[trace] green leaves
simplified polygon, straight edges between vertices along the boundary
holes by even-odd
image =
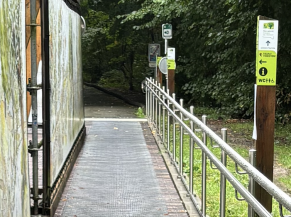
[[[86,19],[91,29],[84,36],[85,63],[107,63],[94,68],[102,71],[110,69],[125,70],[134,77],[147,75],[148,67],[139,73],[135,70],[140,70],[147,65],[147,44],[154,41],[163,45],[161,37],[161,26],[165,23],[171,23],[173,27],[173,39],[169,40],[170,46],[175,47],[177,52],[176,57],[177,66],[176,73],[176,91],[183,99],[204,105],[215,106],[224,112],[237,117],[251,117],[253,110],[253,85],[255,81],[255,69],[256,35],[257,15],[264,15],[278,20],[280,24],[278,53],[277,78],[280,91],[278,95],[278,112],[283,114],[279,117],[289,116],[290,112],[289,94],[291,93],[291,77],[289,76],[291,68],[291,29],[286,27],[291,26],[291,0],[247,0],[243,1],[229,0],[117,0],[99,1],[87,0],[89,6],[86,10]]]

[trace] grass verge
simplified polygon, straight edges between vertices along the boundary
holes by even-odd
[[[291,164],[291,147],[290,140],[291,136],[290,125],[284,127],[276,123],[275,130],[275,168],[279,168],[280,174],[275,172],[275,176],[279,176],[275,180],[275,184],[279,186],[284,191],[290,194],[291,184],[291,178],[290,174]],[[246,120],[231,120],[213,113],[211,114],[204,113],[208,115],[208,120],[218,124],[220,128],[224,127],[228,128],[228,136],[235,138],[235,142],[231,144],[233,149],[246,159],[248,159],[248,151],[250,146],[246,144],[245,140],[251,143],[251,138],[253,126],[253,122]],[[211,168],[210,161],[207,159],[207,189],[206,193],[207,203],[207,214],[210,216],[219,216],[220,182],[220,174],[218,170]],[[235,197],[235,191],[231,184],[227,181],[226,190],[226,216],[247,216],[248,206],[246,202],[242,201],[238,201]],[[200,149],[194,149],[193,177],[194,181],[193,187],[196,194],[201,198],[201,193],[202,173],[201,169],[202,159],[202,154]],[[180,127],[177,123],[174,128],[172,124],[169,129],[170,137],[173,138],[173,132],[175,131],[175,144],[173,139],[170,142],[170,151],[175,151],[176,157],[175,161],[179,162],[181,139]],[[189,175],[190,168],[189,163],[190,147],[189,142],[190,140],[188,135],[183,135],[182,141],[183,141],[182,157],[183,161],[183,172]],[[235,164],[229,157],[227,163],[227,167],[238,180],[247,188],[248,184],[248,174],[240,175],[235,172]],[[206,145],[219,160],[221,152],[220,148],[213,148],[209,139]],[[274,199],[273,206],[273,216],[280,216],[278,203]],[[167,138],[168,131],[167,124],[165,124],[165,138]],[[202,115],[197,108],[195,114],[198,117]],[[202,134],[197,132],[197,136],[202,140]],[[290,214],[288,211],[284,210],[284,214]]]

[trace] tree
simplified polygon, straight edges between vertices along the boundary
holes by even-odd
[[[235,117],[250,117],[253,112],[253,85],[255,81],[255,60],[257,15],[262,15],[279,20],[280,24],[278,54],[277,75],[278,85],[277,116],[282,119],[291,116],[290,108],[291,94],[291,78],[288,74],[290,70],[291,40],[290,28],[284,28],[290,24],[290,14],[291,2],[287,0],[269,0],[263,1],[247,0],[243,1],[229,0],[119,0],[113,0],[109,1],[96,1],[92,10],[106,14],[111,23],[106,31],[106,49],[101,50],[108,56],[109,68],[114,68],[122,71],[132,90],[137,67],[147,65],[146,55],[147,43],[155,41],[161,43],[161,26],[165,23],[172,23],[174,36],[169,45],[176,47],[177,55],[176,84],[178,95],[189,101],[199,104],[217,107],[219,110]],[[274,28],[269,24],[267,28]]]

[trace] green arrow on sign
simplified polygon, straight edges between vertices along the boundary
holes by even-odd
[[[264,61],[260,60],[260,62],[259,60],[260,64],[267,63],[267,61]]]

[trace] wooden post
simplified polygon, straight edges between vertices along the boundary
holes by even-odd
[[[257,131],[256,152],[256,168],[269,179],[273,182],[273,172],[274,150],[274,135],[275,113],[276,91],[276,86],[257,86],[257,95],[256,118]],[[255,189],[255,196],[258,201],[270,212],[272,212],[272,196],[264,189],[260,185],[256,184]]]
[[[160,83],[162,87],[162,76],[163,78],[162,74],[163,75],[158,66],[157,69],[157,79],[158,83]]]
[[[257,57],[256,78],[257,76],[256,114],[257,139],[256,144],[256,168],[271,181],[273,181],[274,144],[274,135],[275,115],[276,93],[276,72],[277,50],[278,26],[278,21],[262,16],[258,16],[257,39]],[[255,186],[255,198],[264,206],[267,211],[272,212],[272,196],[264,189],[256,183]],[[271,38],[265,38],[263,34],[266,32],[273,37]]]
[[[169,69],[168,72],[168,87],[170,95],[171,97],[174,92],[175,94],[175,70],[171,69]]]

